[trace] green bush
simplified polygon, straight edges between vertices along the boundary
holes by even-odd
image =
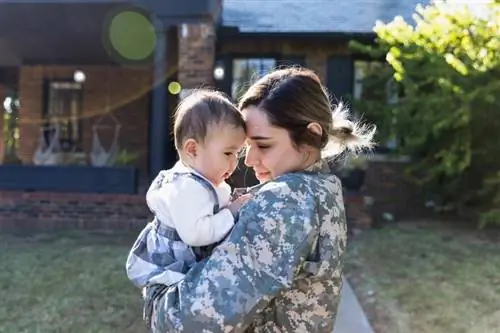
[[[437,1],[427,7],[417,6],[415,15],[416,25],[412,26],[399,17],[387,24],[377,23],[375,30],[377,38],[375,47],[351,42],[352,49],[378,57],[385,54],[388,65],[386,69],[374,71],[365,78],[364,90],[371,92],[355,107],[380,126],[381,141],[397,134],[401,140],[398,152],[410,155],[414,162],[408,173],[425,191],[439,197],[441,206],[460,208],[473,208],[482,213],[481,226],[490,223],[500,223],[500,146],[499,142],[500,116],[500,2],[491,1],[479,17],[464,2],[448,4],[442,1]],[[391,75],[398,83],[403,92],[396,105],[386,105],[381,87]]]

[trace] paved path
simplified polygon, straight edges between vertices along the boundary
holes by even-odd
[[[341,293],[341,298],[335,327],[333,333],[373,333],[373,330],[352,289],[347,280],[343,279],[343,287]]]

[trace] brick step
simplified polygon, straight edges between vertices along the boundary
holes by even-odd
[[[0,230],[46,230],[69,229],[109,230],[136,231],[150,221],[152,216],[146,205],[144,195],[89,194],[73,193],[30,192],[0,191]]]
[[[0,230],[47,230],[70,229],[105,230],[137,231],[152,219],[152,215],[146,205],[144,194],[132,195],[67,193],[0,191]],[[351,226],[359,228],[369,228],[371,224],[371,217],[366,213],[362,194],[345,194],[345,200],[347,216]]]
[[[358,192],[345,192],[344,195],[344,201],[348,226],[349,230],[358,229],[366,229],[372,227],[372,218],[370,214],[369,209],[365,201],[366,200],[364,195]]]

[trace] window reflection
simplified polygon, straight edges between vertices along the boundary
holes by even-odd
[[[249,86],[261,77],[269,72],[276,67],[276,59],[272,58],[246,58],[242,59],[233,59],[233,74],[231,90],[231,96],[236,100],[240,98],[241,96]]]
[[[51,82],[49,88],[49,95],[46,115],[48,123],[47,125],[57,123],[60,127],[60,142],[62,146],[62,149],[66,151],[75,149],[80,140],[80,120],[82,96],[82,86],[80,83],[68,82]],[[50,131],[47,131],[46,136],[51,136]]]
[[[367,89],[364,89],[364,82],[365,78],[375,75],[387,65],[379,61],[366,61],[360,60],[354,62],[354,77],[353,96],[355,100],[370,100],[376,99],[376,97],[380,91],[376,91]],[[382,88],[385,90],[385,94],[382,91],[382,95],[385,95],[385,101],[389,105],[394,105],[398,103],[399,95],[399,88],[393,77],[391,76]],[[382,147],[392,149],[397,148],[398,137],[393,137],[386,142],[379,145]],[[393,118],[392,122],[395,127],[396,120],[397,119]]]

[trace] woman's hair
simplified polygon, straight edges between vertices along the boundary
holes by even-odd
[[[270,123],[274,126],[286,129],[289,133],[292,141],[296,146],[306,144],[323,150],[326,155],[335,156],[347,150],[357,152],[366,148],[371,148],[376,127],[364,125],[358,122],[349,119],[349,111],[341,102],[333,108],[329,95],[316,74],[311,70],[294,67],[273,71],[255,82],[241,98],[239,104],[240,110],[253,106],[260,108],[266,113]],[[314,122],[318,123],[322,129],[323,134],[319,135],[308,129],[308,125]]]
[[[199,89],[192,93],[181,101],[176,110],[174,117],[174,139],[176,149],[180,150],[185,141],[189,139],[194,139],[198,142],[204,142],[206,138],[209,134],[210,126],[223,124],[226,125],[231,125],[245,129],[245,123],[240,112],[236,107],[223,93],[207,89]]]

